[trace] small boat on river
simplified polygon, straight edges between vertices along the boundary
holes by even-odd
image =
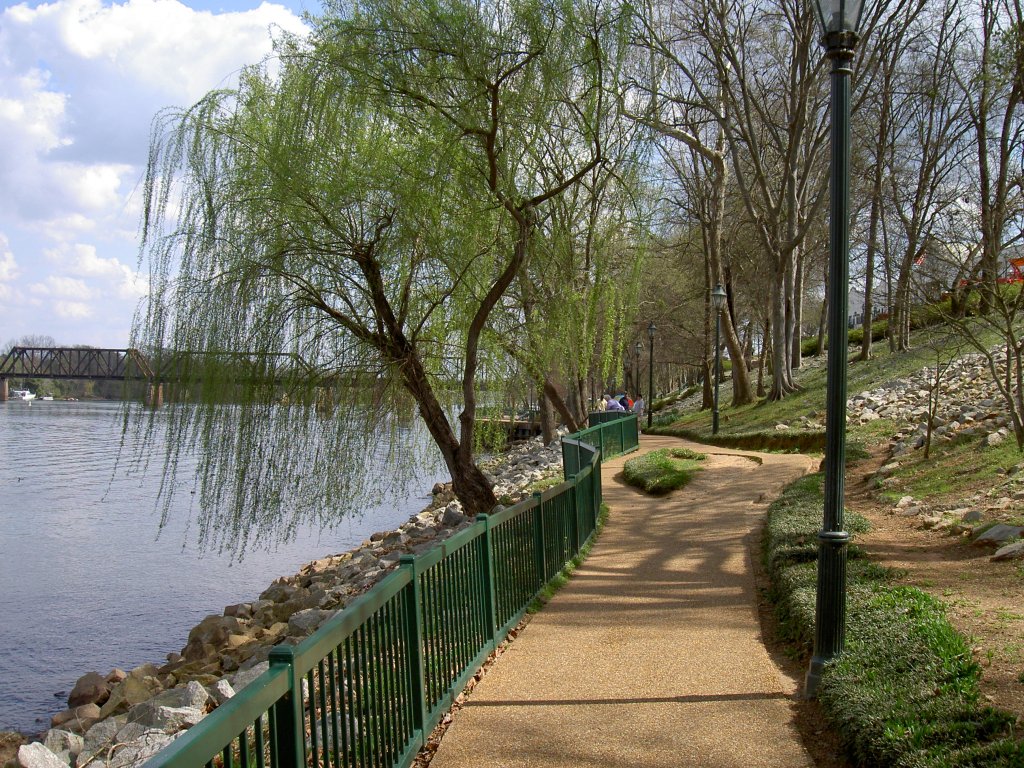
[[[28,390],[23,390],[11,389],[11,399],[17,400],[30,401],[36,399],[36,394]]]

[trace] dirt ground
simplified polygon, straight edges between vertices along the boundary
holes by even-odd
[[[993,550],[971,545],[969,539],[939,531],[923,529],[919,518],[901,516],[893,512],[891,503],[877,499],[869,481],[882,462],[879,456],[851,467],[847,475],[846,507],[869,518],[872,531],[856,538],[873,560],[905,572],[902,582],[927,592],[947,604],[949,619],[971,643],[975,657],[983,671],[981,686],[983,696],[991,703],[1016,715],[1019,725],[1024,725],[1024,561],[990,562]],[[987,490],[987,486],[979,485],[963,491],[964,497],[977,490]]]

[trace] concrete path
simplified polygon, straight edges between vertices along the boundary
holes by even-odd
[[[527,766],[609,768],[707,766],[722,768],[737,766],[805,767],[812,765],[791,723],[790,701],[795,684],[778,672],[761,642],[750,550],[768,502],[777,496],[785,484],[811,469],[812,461],[804,456],[757,454],[763,465],[744,457],[754,453],[696,446],[674,438],[642,437],[641,452],[672,445],[686,445],[710,454],[705,468],[688,487],[659,499],[648,497],[616,479],[629,455],[604,464],[604,497],[611,510],[609,521],[586,563],[498,659],[456,715],[433,760],[432,768],[473,768]]]

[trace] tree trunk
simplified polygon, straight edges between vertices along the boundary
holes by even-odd
[[[545,389],[542,390],[539,397],[539,415],[541,427],[541,433],[543,442],[546,446],[555,440],[556,434],[556,425],[553,417],[551,405],[546,393],[546,381],[545,383]]]
[[[804,262],[803,251],[800,249],[795,260],[793,289],[792,294],[792,322],[790,361],[792,371],[800,368],[802,364],[802,318],[803,302]]]
[[[577,432],[582,428],[569,407],[556,388],[550,378],[545,378],[543,385],[543,396],[547,401],[559,414],[567,427],[571,433]],[[550,438],[545,437],[545,443],[549,444],[555,437],[554,433]]]
[[[466,514],[471,516],[491,511],[497,502],[491,485],[471,457],[471,452],[465,450],[456,437],[442,407],[435,397],[428,378],[417,356],[410,349],[403,359],[395,359],[402,373],[404,387],[416,400],[422,418],[441,453],[452,479],[453,489]]]
[[[769,316],[765,321],[765,328],[759,358],[758,370],[757,391],[758,397],[764,397],[765,393],[764,378],[766,363],[769,357],[771,346],[771,321]]]
[[[780,400],[795,390],[789,370],[787,301],[786,290],[788,265],[782,265],[773,272],[771,283],[771,329],[772,387],[768,396],[771,401]]]

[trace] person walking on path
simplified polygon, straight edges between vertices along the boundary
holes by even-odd
[[[605,404],[605,409],[608,411],[624,411],[625,409],[619,401],[607,394],[604,396]]]
[[[757,454],[760,463],[737,451],[697,445],[673,438],[643,436],[640,451],[682,445],[709,453],[705,468],[684,488],[660,499],[647,496],[616,479],[629,455],[604,463],[602,481],[610,517],[590,556],[495,662],[455,716],[432,761],[432,768],[525,768],[732,767],[808,768],[813,765],[793,726],[791,704],[799,685],[776,669],[761,640],[750,548],[765,513],[765,501],[779,495],[783,486],[811,469],[812,459],[798,455]]]
[[[645,404],[642,394],[638,394],[636,399],[633,401],[632,412],[637,416],[638,420],[642,418],[644,414]]]

